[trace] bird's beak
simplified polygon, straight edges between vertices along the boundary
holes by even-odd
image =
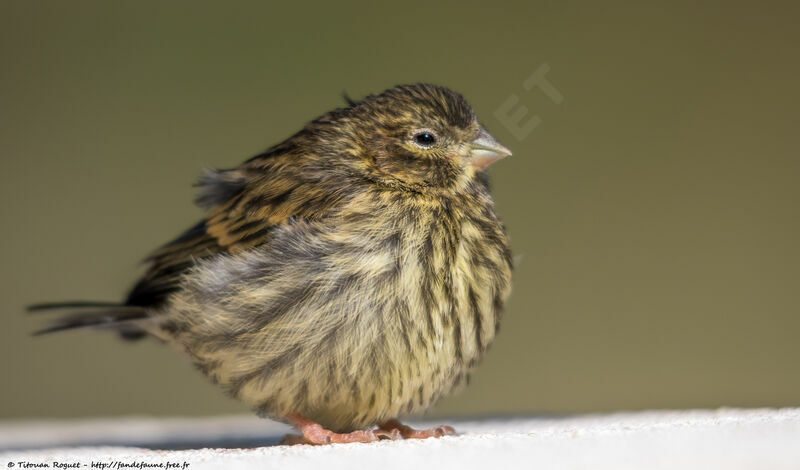
[[[511,151],[500,143],[484,129],[481,129],[479,135],[470,143],[469,148],[468,164],[479,170],[483,170],[496,161],[503,158],[511,155]]]

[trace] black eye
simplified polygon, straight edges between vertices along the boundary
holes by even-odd
[[[414,142],[418,145],[422,147],[426,148],[430,147],[436,143],[436,136],[432,132],[428,131],[424,131],[414,135]]]

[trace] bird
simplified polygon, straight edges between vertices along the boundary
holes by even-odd
[[[463,96],[443,86],[422,83],[398,86],[353,101],[313,119],[292,136],[233,168],[206,170],[199,179],[196,202],[205,212],[202,220],[146,257],[147,269],[122,302],[62,302],[31,305],[29,311],[62,311],[40,334],[81,328],[113,330],[129,341],[151,336],[175,348],[230,396],[245,403],[259,416],[286,422],[302,433],[286,437],[286,443],[323,444],[434,437],[456,434],[450,425],[415,430],[398,419],[423,412],[444,396],[462,388],[496,336],[511,287],[512,259],[508,234],[497,213],[488,182],[487,167],[512,153],[487,131]]]

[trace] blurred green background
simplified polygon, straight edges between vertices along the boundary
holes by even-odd
[[[800,86],[800,9],[796,3],[696,2],[500,2],[313,4],[274,5],[266,2],[48,1],[0,1],[0,213],[3,230],[1,246],[0,418],[69,417],[121,414],[199,415],[247,411],[224,395],[170,349],[153,341],[126,344],[109,335],[78,332],[38,338],[28,336],[43,320],[22,314],[24,304],[65,299],[119,299],[143,268],[137,263],[151,250],[192,224],[202,213],[192,205],[193,182],[204,166],[230,167],[290,135],[310,119],[340,104],[343,89],[356,98],[401,83],[424,81],[446,85],[464,93],[491,132],[515,152],[491,170],[497,204],[510,232],[518,262],[514,292],[498,339],[467,391],[441,402],[434,413],[575,412],[650,408],[800,406],[800,212]],[[495,112],[513,95],[541,123],[521,139]],[[522,83],[544,64],[551,68],[546,77],[565,98],[557,105],[540,89],[525,90]]]

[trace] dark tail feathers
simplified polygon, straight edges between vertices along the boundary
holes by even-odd
[[[47,327],[33,333],[34,336],[79,328],[86,328],[91,327],[112,329],[117,331],[123,339],[130,340],[140,339],[146,336],[146,332],[135,325],[135,320],[147,317],[144,307],[124,305],[120,303],[108,302],[80,301],[72,301],[68,302],[44,303],[32,305],[27,308],[27,312],[40,312],[64,310],[68,313],[56,319]]]

